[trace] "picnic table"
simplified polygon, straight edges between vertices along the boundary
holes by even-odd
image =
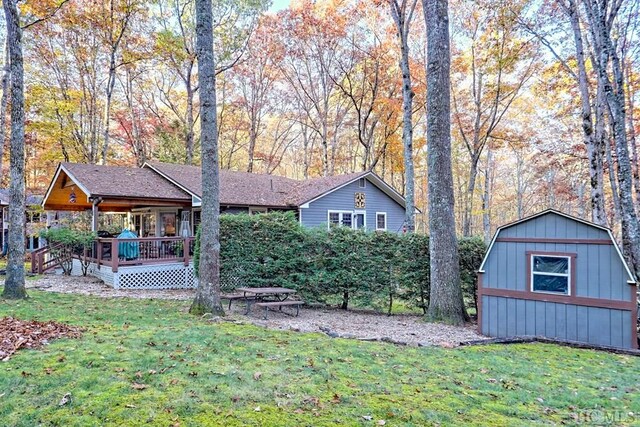
[[[299,306],[305,303],[300,300],[288,300],[289,297],[296,294],[296,290],[282,287],[239,287],[235,291],[241,293],[246,304],[246,310],[245,315],[248,315],[250,311],[252,303],[265,309],[265,320],[269,307],[278,307],[281,312],[283,306],[296,306],[296,317],[299,313]]]

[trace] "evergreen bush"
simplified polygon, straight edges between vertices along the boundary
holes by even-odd
[[[346,309],[356,300],[358,305],[391,311],[394,302],[400,301],[406,306],[427,310],[430,289],[429,236],[417,234],[400,235],[387,232],[369,232],[338,227],[330,229],[301,227],[293,212],[252,215],[224,215],[220,216],[221,256],[221,278],[223,292],[241,286],[279,286],[293,288],[308,302],[327,304],[337,304]],[[471,306],[475,305],[476,271],[486,250],[483,240],[476,238],[460,239],[461,276],[465,302]],[[200,233],[198,229],[194,252],[194,265],[197,276],[199,271]]]

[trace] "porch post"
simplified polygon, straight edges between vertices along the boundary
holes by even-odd
[[[103,200],[100,198],[93,198],[91,199],[92,203],[92,232],[97,232],[98,230],[99,207],[99,205]]]

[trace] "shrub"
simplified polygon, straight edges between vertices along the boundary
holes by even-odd
[[[51,255],[63,269],[63,274],[70,276],[73,264],[73,255],[77,256],[81,263],[82,273],[86,276],[90,261],[85,255],[86,251],[91,249],[96,237],[95,233],[63,227],[61,228],[53,228],[41,231],[40,236],[48,241]]]
[[[306,301],[327,304],[337,304],[346,309],[356,300],[359,305],[380,309],[384,307],[390,312],[395,301],[401,301],[410,307],[418,308],[426,312],[428,306],[430,289],[429,236],[417,234],[400,235],[386,232],[368,232],[343,228],[334,228],[328,231],[322,228],[310,229],[301,226],[292,212],[254,215],[224,215],[220,216],[221,256],[221,289],[228,291],[239,286],[282,286],[296,289]],[[486,248],[481,238],[462,238],[460,242],[460,261],[462,285],[466,303],[475,307],[476,272]],[[200,233],[198,229],[194,252],[194,265],[197,276],[199,272]]]

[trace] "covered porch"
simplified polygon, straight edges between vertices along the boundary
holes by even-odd
[[[48,226],[53,227],[61,225],[65,222],[88,220],[90,229],[96,233],[98,237],[92,249],[78,256],[74,263],[74,273],[81,273],[81,259],[89,263],[88,273],[98,277],[115,288],[159,289],[193,287],[193,274],[192,261],[195,230],[200,221],[200,208],[194,210],[192,196],[147,168],[134,169],[127,167],[69,164],[63,163],[58,167],[42,203],[45,210],[50,212]],[[47,269],[47,251],[43,250],[33,254],[35,272],[41,273]]]

